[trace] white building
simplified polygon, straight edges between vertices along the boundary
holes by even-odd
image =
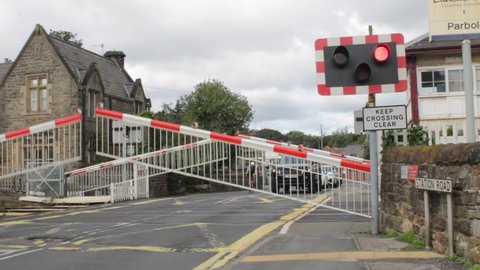
[[[409,79],[408,106],[410,124],[418,124],[428,129],[430,144],[461,143],[466,141],[465,100],[463,89],[463,67],[461,49],[461,41],[429,41],[428,33],[406,44],[407,70]],[[474,101],[476,140],[480,141],[480,40],[471,40],[472,62],[474,84]]]

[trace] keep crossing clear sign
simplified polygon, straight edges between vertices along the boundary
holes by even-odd
[[[406,129],[407,125],[406,105],[399,105],[397,106],[389,106],[366,108],[363,109],[363,119],[364,131],[388,130],[393,129]]]

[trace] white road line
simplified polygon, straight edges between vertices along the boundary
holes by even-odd
[[[43,250],[43,248],[39,248],[41,249],[36,249],[23,252],[14,254],[9,256],[0,258],[0,261],[12,258],[19,256],[24,255],[35,252]]]
[[[295,219],[290,221],[283,225],[281,231],[280,229],[279,235],[285,235],[288,231],[292,224],[301,219],[312,212],[313,211],[320,207],[321,206],[320,204],[312,208],[300,216],[296,218]],[[322,203],[324,203],[328,202],[331,198],[329,198]]]

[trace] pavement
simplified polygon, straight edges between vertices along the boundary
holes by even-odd
[[[319,208],[298,219],[285,230],[284,228],[269,235],[235,262],[224,269],[247,270],[260,269],[264,270],[321,269],[329,270],[340,269],[367,270],[465,270],[466,268],[455,262],[448,260],[446,256],[429,250],[421,250],[410,248],[408,244],[393,238],[388,238],[382,235],[372,235],[369,231],[372,223],[368,219],[327,209]]]

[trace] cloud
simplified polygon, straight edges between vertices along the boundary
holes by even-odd
[[[84,48],[101,54],[103,50],[123,50],[126,54],[126,67],[133,78],[141,78],[147,95],[152,99],[154,109],[160,109],[163,103],[172,103],[181,96],[190,93],[195,85],[208,79],[218,79],[233,91],[238,92],[247,97],[255,112],[252,128],[273,128],[285,132],[297,130],[307,133],[318,134],[320,125],[330,132],[346,126],[353,130],[353,110],[360,109],[366,103],[366,96],[334,97],[321,97],[316,93],[314,41],[318,38],[368,34],[368,25],[372,25],[375,33],[382,34],[396,32],[404,33],[407,41],[428,31],[427,2],[418,0],[390,1],[367,0],[363,1],[347,0],[343,1],[331,0],[266,0],[262,1],[244,0],[186,0],[138,1],[134,3],[124,0],[83,1],[69,0],[59,1],[46,0],[42,1],[1,1],[0,6],[0,23],[6,27],[0,28],[0,35],[5,37],[0,44],[0,58],[15,58],[36,24],[41,23],[46,29],[65,30],[77,33],[84,43]],[[379,103],[385,105],[404,99],[404,95],[378,97]]]

